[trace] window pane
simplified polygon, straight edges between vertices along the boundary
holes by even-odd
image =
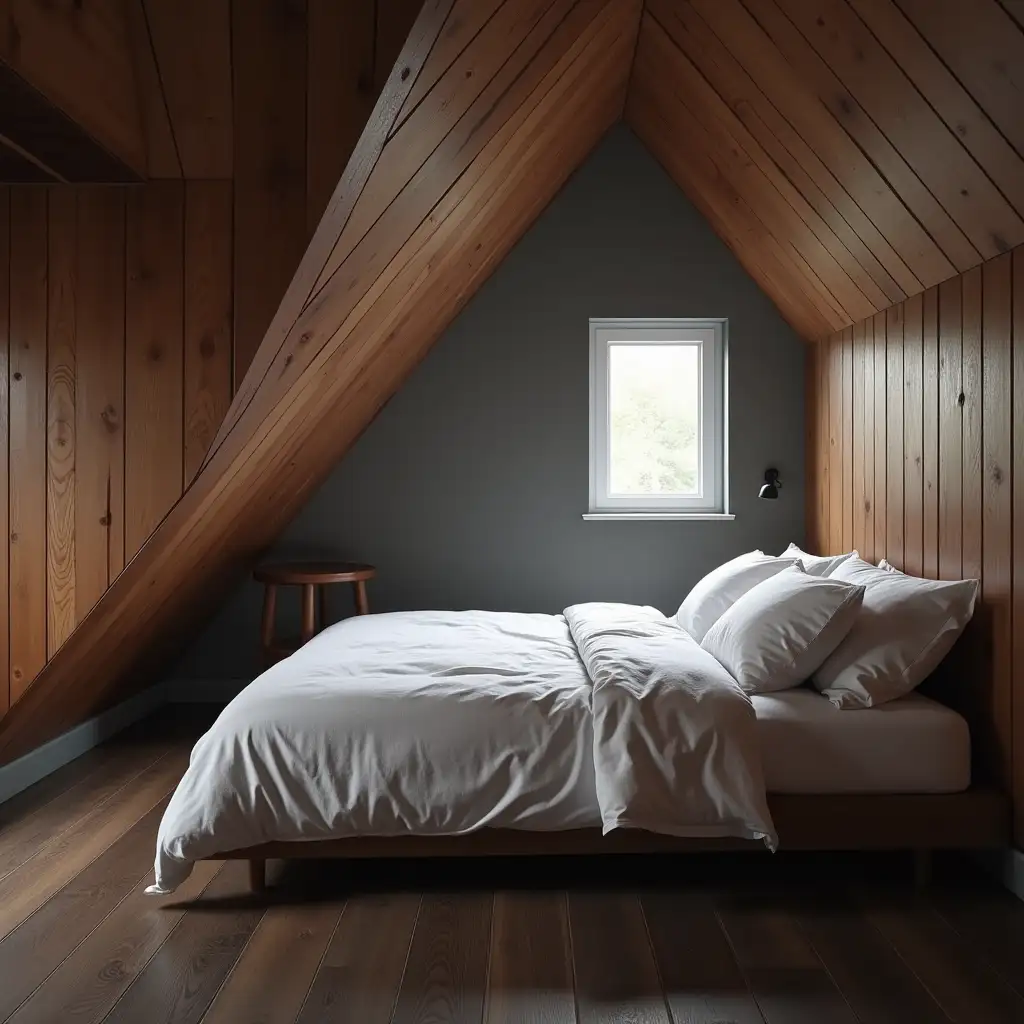
[[[644,344],[610,344],[609,349],[609,490],[613,495],[699,494],[700,345]]]

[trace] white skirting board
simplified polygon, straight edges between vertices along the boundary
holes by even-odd
[[[247,684],[244,680],[219,679],[215,680],[170,680],[156,685],[84,722],[11,763],[0,767],[0,804],[136,722],[170,703],[198,703],[207,702],[225,704]]]
[[[82,723],[27,754],[0,768],[0,803],[8,799],[164,705],[166,701],[164,684],[159,684]]]

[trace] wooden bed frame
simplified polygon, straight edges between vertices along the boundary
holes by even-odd
[[[1010,806],[1008,798],[997,790],[978,786],[958,794],[769,795],[769,806],[784,850],[851,851],[907,850],[915,853],[915,876],[919,885],[927,882],[931,851],[945,849],[986,849],[1008,845],[1010,833]],[[276,842],[217,854],[212,860],[248,859],[253,892],[265,890],[267,859],[320,858],[418,858],[671,853],[736,850],[765,850],[762,843],[740,839],[685,839],[634,830],[618,830],[604,837],[597,828],[545,833],[486,829],[458,836],[361,837],[305,842]]]

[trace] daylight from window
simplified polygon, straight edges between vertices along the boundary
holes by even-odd
[[[701,353],[699,345],[629,343],[609,345],[609,492],[618,495],[696,495],[699,491]]]

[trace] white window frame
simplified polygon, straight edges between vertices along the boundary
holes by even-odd
[[[614,518],[629,519],[668,518],[732,518],[727,511],[726,416],[726,361],[727,323],[726,319],[620,319],[590,318],[590,490],[588,519]],[[609,350],[612,344],[653,343],[699,345],[701,357],[700,415],[701,477],[696,495],[616,495],[609,493],[610,460],[609,427]]]

